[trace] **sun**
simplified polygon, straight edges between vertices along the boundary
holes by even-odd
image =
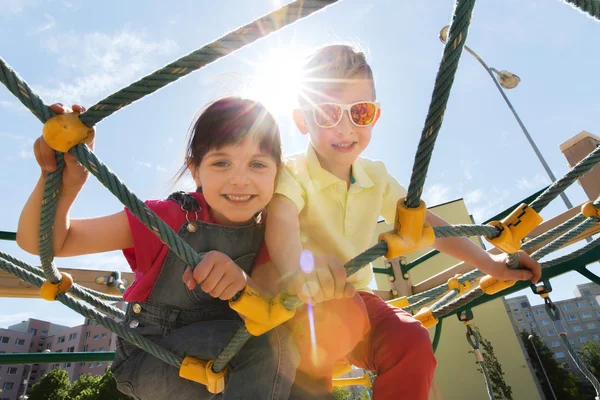
[[[302,74],[301,69],[306,57],[307,51],[297,48],[272,48],[266,55],[251,63],[253,71],[247,86],[243,92],[244,96],[261,102],[275,115],[291,114],[292,110],[297,107],[298,102],[297,99],[301,89]]]

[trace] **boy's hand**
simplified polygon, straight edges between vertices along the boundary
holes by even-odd
[[[303,270],[299,270],[288,279],[285,286],[287,292],[293,295],[297,295],[302,302],[307,303],[319,303],[323,301],[334,299],[340,299],[346,297],[352,297],[355,293],[354,287],[346,282],[346,272],[342,263],[336,258],[332,256],[314,256],[314,266]]]
[[[87,179],[88,175],[88,171],[78,163],[75,157],[69,153],[65,153],[64,158],[66,166],[63,172],[62,181],[63,186],[68,187],[81,188]],[[47,172],[54,172],[56,169],[55,152],[46,142],[41,135],[34,143],[34,155],[44,174]],[[73,105],[72,110],[60,104],[54,104],[49,107],[56,113],[59,114],[74,112],[81,113],[85,111],[84,107],[77,105]],[[91,143],[89,147],[92,151],[95,145]]]
[[[191,291],[199,284],[204,292],[209,293],[212,297],[224,300],[228,300],[245,287],[248,279],[246,273],[226,255],[217,251],[211,251],[203,255],[202,260],[193,271],[188,267],[182,276],[182,280]]]
[[[514,280],[529,280],[535,285],[541,278],[542,274],[541,269],[541,265],[528,254],[520,249],[519,254],[519,269],[513,269],[509,268],[505,261],[507,256],[504,253],[490,256],[490,263],[484,266],[480,266],[479,269],[483,272],[503,281]]]

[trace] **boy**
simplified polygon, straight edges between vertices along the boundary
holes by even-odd
[[[387,171],[383,163],[358,157],[370,142],[372,130],[381,114],[376,98],[373,75],[364,55],[347,45],[332,45],[318,50],[304,66],[305,77],[304,92],[300,98],[301,109],[294,110],[294,120],[300,132],[309,135],[309,145],[306,153],[290,157],[280,175],[275,197],[269,205],[266,234],[266,242],[272,260],[284,277],[283,286],[289,293],[296,294],[305,302],[317,303],[350,295],[352,284],[364,303],[371,329],[346,357],[353,365],[376,372],[377,376],[373,386],[374,400],[402,398],[414,400],[427,399],[436,364],[427,330],[409,314],[386,303],[371,292],[368,286],[374,275],[369,265],[347,279],[342,264],[368,248],[381,215],[390,223],[394,220],[397,201],[406,194],[405,190]],[[524,253],[520,252],[521,270],[510,270],[500,257],[492,256],[466,238],[445,238],[436,240],[433,247],[478,268],[483,272],[503,280],[537,280],[542,276],[539,264]],[[446,225],[444,220],[428,212],[425,220],[433,226]],[[331,330],[328,334],[334,336],[339,332],[353,327],[341,325],[337,331]]]

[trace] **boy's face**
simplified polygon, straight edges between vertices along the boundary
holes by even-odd
[[[374,121],[370,125],[362,127],[356,126],[350,119],[348,111],[343,112],[342,118],[338,124],[330,128],[320,127],[315,121],[313,109],[317,106],[313,104],[310,109],[303,112],[297,111],[294,117],[297,126],[302,134],[309,134],[311,143],[315,149],[322,167],[330,172],[344,168],[349,168],[368,145],[371,138],[371,132],[381,113],[378,109]],[[317,104],[322,102],[344,104],[350,104],[362,101],[374,102],[373,81],[366,79],[354,79],[338,87],[326,89],[321,100],[317,100]]]

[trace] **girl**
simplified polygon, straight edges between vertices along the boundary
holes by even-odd
[[[198,187],[195,193],[173,193],[167,200],[147,201],[147,205],[199,253],[204,257],[194,271],[195,282],[186,286],[181,279],[187,266],[126,209],[113,215],[89,219],[70,219],[67,212],[87,179],[87,172],[67,152],[54,233],[54,255],[71,256],[122,249],[135,275],[135,280],[123,296],[128,303],[126,325],[180,356],[191,356],[205,360],[215,359],[243,323],[237,313],[229,308],[227,301],[251,280],[248,276],[254,263],[268,257],[262,247],[264,230],[260,220],[265,207],[273,195],[276,176],[281,163],[281,141],[278,127],[272,115],[260,103],[240,98],[231,97],[218,100],[205,109],[192,124],[185,162],[178,177],[189,171]],[[120,391],[137,399],[288,399],[297,364],[297,352],[285,328],[279,327],[261,336],[251,338],[231,361],[225,391],[214,396],[202,385],[179,377],[176,369],[120,338],[117,343],[117,352],[112,369]],[[34,144],[35,157],[42,169],[42,176],[24,208],[20,217],[17,242],[26,251],[37,254],[41,199],[45,172],[55,170],[54,153],[41,137]],[[67,112],[61,105],[52,105],[56,113]],[[75,113],[84,111],[80,106],[73,106]]]

